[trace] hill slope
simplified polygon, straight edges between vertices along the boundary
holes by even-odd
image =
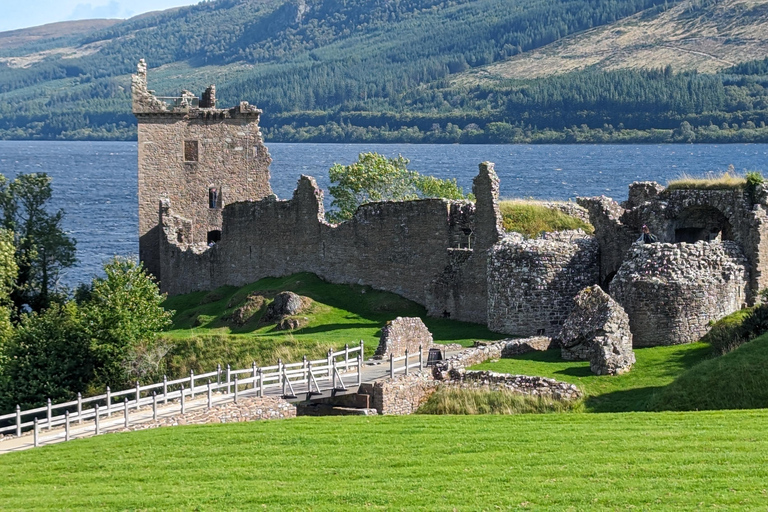
[[[62,47],[41,46],[41,42],[0,50],[6,66],[0,68],[0,138],[36,137],[121,138],[133,136],[128,87],[129,76],[139,58],[146,58],[151,67],[168,66],[152,77],[153,87],[162,94],[176,94],[181,86],[201,88],[214,81],[219,82],[218,96],[224,104],[246,99],[262,107],[270,115],[293,111],[332,110],[350,111],[361,110],[398,111],[404,107],[402,96],[407,92],[475,66],[489,64],[521,52],[542,46],[567,35],[620,19],[659,4],[664,0],[563,0],[554,4],[546,0],[524,0],[513,3],[503,0],[288,0],[220,0],[139,17],[69,40]],[[447,101],[441,108],[451,110],[455,106]],[[223,84],[218,75],[229,75]]]
[[[676,70],[696,70],[700,72],[713,73],[742,62],[768,57],[768,0],[723,0],[719,1],[682,2],[666,10],[639,13],[614,23],[561,39],[544,47],[512,57],[502,62],[468,71],[455,78],[459,83],[474,83],[496,79],[520,79],[533,78],[579,70],[591,66],[606,70],[626,68],[658,68],[670,65]]]

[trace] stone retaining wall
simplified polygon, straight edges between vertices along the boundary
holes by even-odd
[[[361,385],[359,393],[371,395],[371,405],[379,414],[392,415],[405,415],[414,413],[435,391],[438,384],[428,372],[419,372],[406,375],[399,375],[394,378]]]
[[[444,386],[451,386],[463,388],[487,388],[493,390],[507,390],[526,395],[544,397],[559,400],[575,400],[583,397],[582,393],[576,385],[538,376],[513,375],[488,371],[465,371],[458,373],[457,378],[443,383]]]

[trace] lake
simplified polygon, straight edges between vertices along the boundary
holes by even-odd
[[[471,182],[481,161],[493,161],[501,181],[501,197],[528,197],[542,199],[570,199],[580,196],[606,195],[621,201],[626,198],[628,183],[640,180],[653,180],[663,183],[684,173],[698,175],[726,170],[732,164],[736,170],[767,170],[768,144],[710,145],[436,145],[382,144],[296,144],[270,143],[272,188],[281,199],[290,197],[301,173],[314,176],[322,188],[328,188],[327,171],[333,163],[351,164],[360,152],[375,151],[388,156],[402,155],[411,161],[409,168],[439,177],[455,177],[467,192],[471,189]],[[53,207],[66,210],[64,227],[77,241],[79,263],[64,276],[63,281],[69,287],[88,280],[99,271],[103,262],[113,255],[134,255],[138,253],[137,180],[137,144],[132,142],[0,141],[0,172],[9,177],[17,173],[46,172],[53,177]]]

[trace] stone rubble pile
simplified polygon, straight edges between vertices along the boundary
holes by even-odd
[[[629,317],[619,304],[615,301],[598,286],[584,288],[574,299],[575,306],[564,325],[558,341],[561,347],[562,358],[566,360],[590,360],[590,370],[598,375],[626,373],[636,361],[632,346],[632,335],[630,331]]]

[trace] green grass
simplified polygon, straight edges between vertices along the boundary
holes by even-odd
[[[311,274],[303,273],[283,278],[267,278],[240,288],[228,286],[209,292],[200,292],[168,298],[164,304],[166,308],[174,310],[173,328],[165,335],[174,345],[170,354],[166,357],[169,373],[175,375],[186,374],[191,368],[198,372],[212,370],[218,363],[244,367],[255,361],[260,364],[274,364],[279,356],[286,360],[299,360],[301,356],[318,357],[326,353],[329,348],[340,349],[347,343],[354,346],[364,339],[367,355],[372,354],[378,343],[381,326],[398,316],[421,316],[437,343],[458,343],[470,347],[475,340],[498,340],[505,336],[490,331],[482,325],[428,317],[423,307],[398,295],[373,289],[367,286],[330,284]],[[292,331],[277,331],[274,325],[264,325],[258,322],[266,306],[243,326],[237,326],[226,319],[245,299],[250,293],[261,293],[270,300],[279,291],[291,291],[314,300],[309,312],[297,316],[309,318],[308,325]]]
[[[418,410],[418,414],[454,415],[499,414],[533,414],[567,412],[578,412],[582,407],[582,401],[563,401],[545,397],[524,395],[507,390],[498,390],[446,387],[439,387]]]
[[[585,408],[587,412],[617,412],[646,410],[647,404],[652,395],[698,363],[710,357],[711,351],[709,345],[702,343],[695,344],[635,349],[637,361],[630,372],[616,376],[597,376],[591,372],[588,361],[565,361],[561,359],[560,350],[551,350],[543,352],[532,352],[513,358],[484,363],[471,368],[506,373],[548,377],[578,385],[586,393]]]
[[[675,381],[657,393],[650,402],[649,408],[653,410],[701,410],[768,408],[768,352],[768,333],[755,339],[720,357],[705,361],[679,376]]]
[[[0,507],[7,510],[313,510],[422,510],[427,511],[480,510],[685,510],[702,509],[765,510],[768,505],[768,438],[765,434],[768,410],[683,413],[576,414],[489,416],[328,417],[252,423],[164,428],[125,434],[114,434],[0,456]]]
[[[747,181],[744,176],[740,176],[731,171],[720,173],[721,174],[710,173],[702,177],[697,177],[686,174],[683,174],[679,177],[668,182],[667,186],[667,190],[684,190],[688,189],[705,190],[713,190],[722,189],[727,190],[745,188]]]
[[[517,232],[529,236],[535,236],[543,232],[582,229],[591,235],[595,230],[590,224],[555,209],[549,208],[535,201],[521,200],[504,200],[499,203],[503,226],[506,232]]]

